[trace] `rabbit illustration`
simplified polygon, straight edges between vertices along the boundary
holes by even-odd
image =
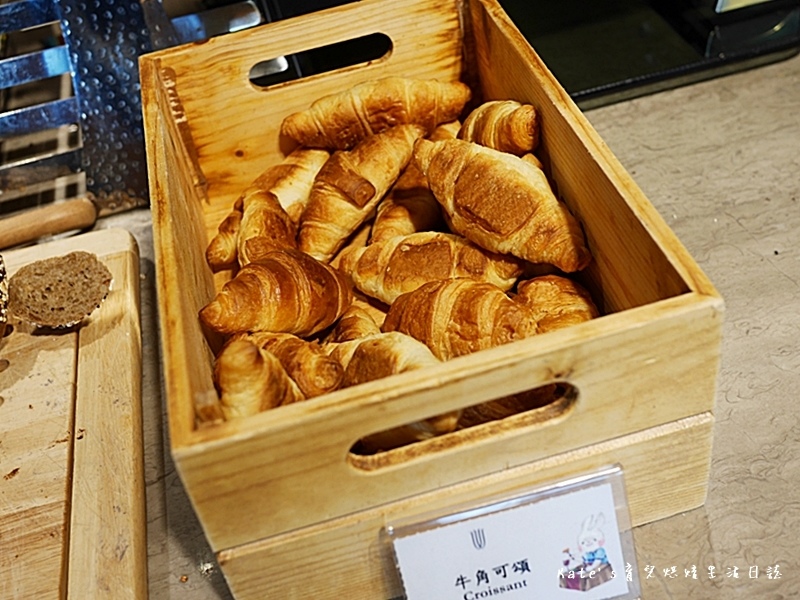
[[[586,591],[613,579],[615,575],[604,547],[605,543],[605,537],[602,528],[605,523],[605,518],[602,512],[595,515],[589,515],[582,523],[580,532],[577,538],[577,551],[573,552],[570,548],[563,548],[562,553],[562,561],[563,567],[559,572],[559,587],[565,589]]]
[[[583,560],[584,568],[588,570],[596,570],[601,566],[608,563],[608,559],[606,551],[603,547],[605,543],[605,538],[602,528],[605,522],[604,515],[600,513],[596,515],[591,515],[584,520],[582,524],[581,531],[578,537],[578,546]]]

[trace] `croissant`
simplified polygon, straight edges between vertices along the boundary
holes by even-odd
[[[286,372],[276,357],[248,339],[232,338],[220,351],[214,363],[214,379],[219,393],[222,412],[225,420],[252,415],[268,409],[302,400],[303,396],[299,389]]]
[[[409,163],[385,197],[378,204],[370,238],[370,244],[400,235],[405,235],[421,231],[437,230],[442,228],[442,213],[439,205],[428,186],[426,177],[413,163]],[[428,138],[429,140],[454,139],[460,126],[458,120],[438,126]]]
[[[541,160],[534,154],[530,153],[527,153],[521,156],[521,158],[526,161],[531,163],[532,165],[541,170],[544,171],[544,166]]]
[[[513,300],[494,284],[466,279],[451,279],[428,283],[397,298],[390,308],[382,327],[383,331],[398,331],[408,334],[426,344],[437,358],[445,360],[514,341],[535,334],[535,328],[528,310],[522,303]]]
[[[236,200],[230,214],[221,223],[216,234],[209,244],[206,253],[208,264],[215,270],[231,267],[238,261],[240,266],[257,259],[268,251],[289,247],[296,247],[296,224],[308,201],[311,187],[316,174],[331,154],[325,150],[304,148],[300,147],[294,150],[278,164],[270,166],[260,174]]]
[[[579,222],[555,196],[544,173],[530,162],[513,155],[461,140],[428,141],[420,139],[415,146],[413,160],[426,175],[432,192],[444,209],[448,221],[455,231],[488,250],[501,253],[509,253],[534,263],[549,263],[568,273],[584,268],[591,259]]]
[[[350,386],[380,379],[392,375],[436,365],[441,363],[424,344],[400,332],[390,332],[377,334],[336,345],[332,355],[338,359],[345,368],[344,386]],[[367,436],[361,440],[362,448],[368,452],[386,450],[454,431],[458,423],[460,411],[452,411],[434,417]]]
[[[215,271],[231,267],[237,262],[237,247],[239,230],[242,218],[243,208],[243,198],[239,197],[235,202],[231,211],[219,225],[217,234],[211,240],[206,250],[206,260],[210,267]]]
[[[356,305],[365,310],[376,324],[380,327],[385,319],[389,306],[360,292],[357,288],[353,288],[354,299],[353,304]]]
[[[370,238],[372,223],[368,220],[359,226],[353,234],[351,234],[340,249],[328,264],[338,269],[341,265],[341,257],[355,248],[362,248],[366,246]]]
[[[438,232],[424,231],[373,243],[363,248],[353,249],[341,257],[341,269],[350,276],[357,288],[364,293],[391,305],[399,295],[413,290],[430,281],[463,277],[492,283],[504,291],[511,289],[523,271],[521,260],[511,256],[489,252],[458,235]]]
[[[400,124],[420,124],[429,135],[437,125],[455,120],[462,111],[471,94],[469,87],[461,82],[442,82],[435,80],[422,80],[394,77],[388,77],[359,84],[347,90],[322,97],[313,102],[308,109],[288,115],[281,124],[281,133],[306,146],[342,150],[351,148],[369,136]]]
[[[599,312],[588,291],[576,282],[568,278],[556,275],[546,275],[524,281],[519,283],[513,299],[522,303],[530,310],[533,319],[536,324],[537,332],[542,333],[586,321],[598,316]]]
[[[240,339],[248,340],[276,357],[289,376],[296,384],[305,398],[313,398],[336,390],[342,385],[343,370],[340,364],[329,356],[318,342],[304,340],[289,333],[255,332],[239,335]]]
[[[331,332],[330,339],[331,342],[339,343],[353,340],[381,333],[380,327],[370,312],[364,306],[354,302],[345,312],[335,325]]]
[[[332,325],[352,302],[352,292],[345,276],[335,269],[295,249],[273,251],[257,262],[250,263],[238,271],[200,312],[200,320],[210,329],[223,334],[231,334],[250,331],[268,331],[290,333],[303,337],[308,337]]]
[[[297,147],[279,163],[268,168],[256,179],[251,187],[257,189],[271,192],[294,223],[297,223],[308,202],[311,188],[316,175],[331,155],[327,150],[313,148]]]
[[[499,100],[486,102],[478,106],[469,113],[457,135],[458,139],[476,143],[500,151],[506,152],[520,156],[536,149],[539,141],[538,115],[534,107],[528,104],[523,104],[513,100]]]
[[[274,193],[255,188],[251,188],[243,194],[243,212],[238,234],[237,251],[239,265],[244,266],[249,263],[260,260],[270,252],[286,248],[296,248],[297,227],[280,204]]]
[[[451,121],[445,122],[435,128],[426,139],[434,141],[449,139],[455,139],[462,125],[459,120],[456,119]]]
[[[400,125],[365,139],[350,151],[336,151],[318,173],[311,190],[308,206],[301,217],[298,235],[298,248],[324,262],[329,262],[351,234],[371,216],[377,204],[410,160],[414,142],[423,135],[424,129],[417,125]]]
[[[426,179],[419,170],[409,165],[400,176],[387,195],[377,206],[376,215],[372,228],[369,243],[379,242],[395,237],[417,232],[441,229],[442,219],[441,208],[428,187]]]

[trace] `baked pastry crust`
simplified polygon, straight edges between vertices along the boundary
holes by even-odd
[[[387,304],[392,304],[399,295],[412,291],[428,282],[456,278],[467,278],[492,283],[504,291],[509,291],[523,272],[523,261],[512,256],[493,253],[455,234],[427,231],[396,237],[372,243],[365,247],[352,249],[341,257],[341,269],[350,276],[357,288],[364,293]]]
[[[437,358],[443,361],[480,350],[502,345],[535,334],[535,328],[528,309],[520,303],[513,300],[495,285],[462,278],[427,283],[413,291],[399,296],[391,306],[382,327],[382,331],[399,331],[407,334],[426,344]]]
[[[320,170],[313,184],[308,204],[300,219],[297,248],[324,262],[329,262],[342,247],[350,236],[372,215],[378,203],[397,179],[410,160],[414,142],[424,134],[424,129],[417,125],[399,125],[379,134],[368,137],[351,150],[335,152]]]
[[[222,334],[262,331],[290,333],[303,337],[309,337],[331,326],[351,303],[353,298],[349,283],[339,271],[294,248],[271,252],[259,261],[250,263],[240,269],[236,274],[199,313],[201,321],[212,330]]]
[[[413,160],[426,175],[431,191],[442,206],[453,230],[490,251],[512,254],[533,263],[550,263],[565,272],[574,272],[585,268],[591,259],[580,224],[565,205],[556,198],[543,171],[530,162],[513,155],[461,140],[428,141],[420,139],[415,146]]]
[[[428,135],[440,124],[451,122],[458,117],[471,96],[470,88],[462,82],[447,82],[396,77],[388,77],[362,83],[346,90],[317,99],[307,109],[287,116],[281,124],[281,133],[308,147],[335,149],[348,149],[370,136],[399,125],[408,124],[422,125]]]
[[[523,104],[513,100],[497,100],[483,103],[469,113],[457,135],[458,139],[477,143],[490,148],[520,156],[535,151],[539,142],[539,133],[538,114],[531,104]]]

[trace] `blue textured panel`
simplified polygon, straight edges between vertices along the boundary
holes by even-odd
[[[33,27],[58,20],[58,17],[51,0],[21,0],[19,1],[0,5],[0,34],[7,33]]]
[[[25,135],[48,129],[56,128],[62,125],[77,124],[79,120],[78,102],[75,97],[55,101],[15,110],[0,114],[0,138]]]
[[[49,49],[0,60],[0,89],[6,88],[60,75],[70,71],[69,55],[65,46],[57,46]]]
[[[148,191],[138,65],[138,56],[151,51],[151,41],[140,2],[109,0],[55,0],[73,67],[73,84],[79,103],[79,113],[83,142],[82,168],[86,173],[86,188],[100,198],[119,193],[147,202]]]

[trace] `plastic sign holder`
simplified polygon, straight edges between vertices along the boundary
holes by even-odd
[[[491,498],[479,505],[456,507],[444,514],[430,514],[387,525],[385,533],[393,548],[398,571],[408,600],[521,600],[525,599],[624,600],[640,598],[640,589],[622,469],[616,465],[590,473],[530,489],[512,497]]]

